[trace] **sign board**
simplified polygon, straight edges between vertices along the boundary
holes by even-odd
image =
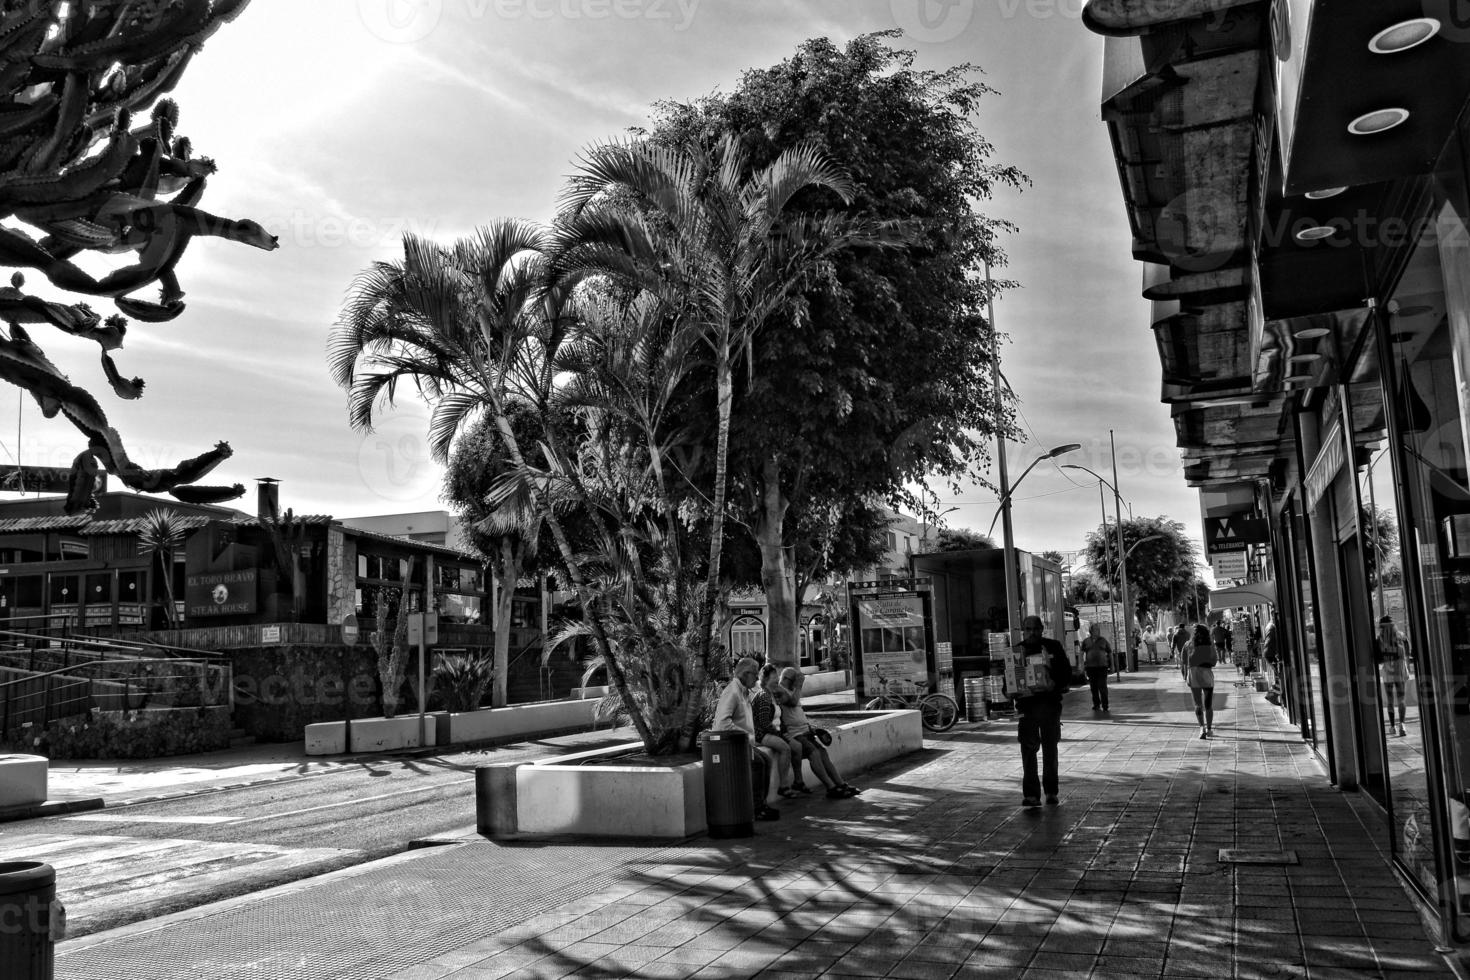
[[[341,633],[343,643],[349,646],[356,645],[360,637],[360,626],[356,616],[349,612],[343,618],[341,624]]]
[[[1232,553],[1243,553],[1246,548],[1246,524],[1248,520],[1244,512],[1220,516],[1206,517],[1203,521],[1207,556],[1212,558],[1217,555]]]
[[[244,569],[235,571],[187,575],[185,596],[186,612],[188,618],[245,614],[254,613],[257,609],[257,569]]]
[[[431,646],[439,644],[439,614],[436,612],[429,612],[424,614],[424,643]]]
[[[1210,555],[1210,564],[1216,579],[1238,579],[1245,578],[1247,574],[1247,563],[1244,551],[1231,553]]]
[[[1308,471],[1304,484],[1305,495],[1308,509],[1314,509],[1345,461],[1345,449],[1341,423],[1335,423],[1323,440],[1316,458]]]
[[[267,644],[273,644],[281,642],[281,628],[278,626],[266,626],[261,628],[261,636],[260,641],[262,645]]]
[[[412,613],[408,615],[407,634],[407,643],[411,646],[417,646],[423,643],[424,630],[423,613]]]
[[[850,620],[854,626],[854,658],[858,699],[878,695],[885,680],[896,690],[930,690],[930,676],[939,671],[932,654],[933,648],[930,580],[925,577],[854,583],[849,587]],[[952,654],[947,665],[952,669]]]

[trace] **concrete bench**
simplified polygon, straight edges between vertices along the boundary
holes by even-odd
[[[43,756],[16,754],[0,755],[0,808],[39,804],[47,801],[47,785],[49,760]]]

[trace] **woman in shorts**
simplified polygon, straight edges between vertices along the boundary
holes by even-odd
[[[854,797],[861,791],[844,781],[838,773],[826,749],[814,735],[801,705],[801,690],[804,683],[804,674],[794,666],[781,669],[779,685],[773,693],[780,707],[782,729],[792,748],[793,764],[799,779],[801,761],[805,758],[810,764],[813,772],[825,788],[827,797],[837,799]]]

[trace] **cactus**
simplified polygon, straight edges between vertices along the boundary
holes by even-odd
[[[0,217],[24,223],[35,234],[12,223],[0,227],[0,266],[32,270],[63,291],[109,299],[119,312],[102,317],[87,304],[46,302],[23,291],[25,278],[18,272],[0,292],[0,318],[10,330],[0,336],[0,378],[31,393],[48,419],[61,414],[85,435],[88,447],[74,461],[67,513],[88,513],[97,506],[92,488],[103,468],[137,491],[171,493],[179,499],[214,502],[240,496],[243,486],[205,487],[191,485],[231,453],[227,443],[172,468],[146,470],[133,464],[95,396],[62,375],[22,325],[47,325],[101,346],[103,376],[116,396],[127,399],[142,397],[144,380],[122,376],[110,352],[122,349],[128,318],[150,323],[174,319],[184,311],[184,294],[174,270],[193,237],[214,235],[270,251],[279,243],[256,222],[215,216],[197,206],[216,163],[196,154],[188,138],[178,133],[179,107],[166,97],[203,41],[242,11],[249,0],[33,0],[27,3],[0,3]],[[96,277],[72,261],[81,252],[131,256],[111,272]],[[131,295],[156,285],[157,300]],[[134,128],[133,119],[147,113],[147,122]]]

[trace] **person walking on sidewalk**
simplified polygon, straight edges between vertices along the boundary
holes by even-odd
[[[743,731],[748,736],[751,754],[754,807],[754,817],[759,820],[778,820],[781,813],[766,803],[770,769],[773,759],[769,750],[757,745],[753,716],[749,700],[759,675],[759,667],[755,660],[743,657],[735,665],[733,677],[718,699],[711,731]]]
[[[1379,630],[1374,642],[1376,658],[1379,664],[1380,677],[1385,691],[1389,732],[1393,733],[1395,708],[1398,716],[1397,735],[1401,737],[1408,735],[1405,727],[1406,713],[1405,691],[1410,678],[1408,643],[1398,634],[1391,616],[1385,615],[1379,620]]]
[[[1094,622],[1089,625],[1089,635],[1082,643],[1084,671],[1089,683],[1092,699],[1092,710],[1109,712],[1108,677],[1112,660],[1112,649],[1106,638],[1102,636],[1100,624]]]
[[[1018,718],[1018,740],[1021,746],[1023,769],[1023,806],[1033,807],[1041,805],[1041,794],[1045,792],[1047,805],[1059,804],[1058,746],[1060,741],[1063,698],[1070,684],[1072,668],[1063,648],[1056,640],[1044,637],[1042,620],[1036,616],[1026,616],[1022,623],[1022,642],[1014,649],[1024,658],[1045,654],[1047,670],[1040,683],[1028,692],[1016,692],[1015,702]],[[1041,756],[1041,771],[1038,775],[1038,752]]]
[[[1196,625],[1194,637],[1183,666],[1183,673],[1192,695],[1195,715],[1200,726],[1198,739],[1207,739],[1212,735],[1213,717],[1213,695],[1214,681],[1213,668],[1218,662],[1215,645],[1210,632],[1202,625]]]
[[[1183,652],[1190,639],[1190,630],[1181,622],[1173,632],[1170,638],[1170,662],[1177,660],[1183,663]]]

